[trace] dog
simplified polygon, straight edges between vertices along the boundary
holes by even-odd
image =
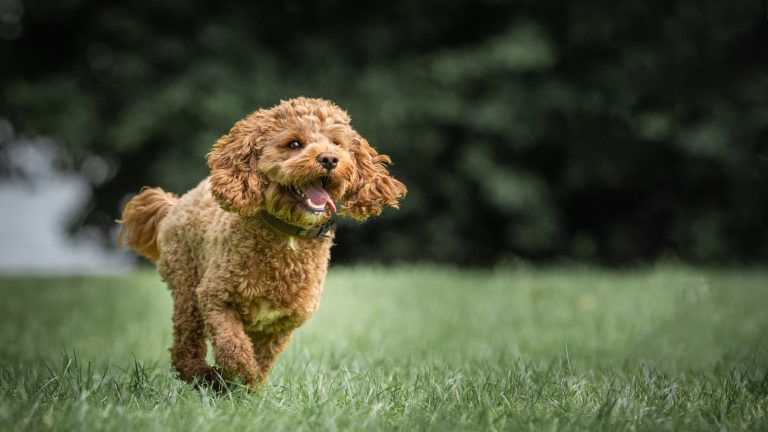
[[[405,185],[391,176],[387,168],[392,159],[376,151],[351,125],[349,114],[329,100],[298,97],[255,112],[235,124],[228,133],[217,140],[207,157],[211,175],[180,198],[159,188],[145,188],[123,207],[119,241],[153,262],[173,296],[173,343],[170,349],[171,362],[180,379],[192,383],[235,381],[252,388],[263,383],[277,358],[289,342],[293,332],[311,317],[318,307],[326,275],[335,231],[334,214],[360,221],[381,213],[385,206],[399,208],[398,202],[407,192]],[[216,367],[206,364],[206,338],[212,341]]]

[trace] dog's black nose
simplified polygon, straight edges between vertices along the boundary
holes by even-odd
[[[329,152],[325,152],[317,156],[317,160],[325,169],[329,171],[337,167],[339,161],[338,157],[335,153]]]

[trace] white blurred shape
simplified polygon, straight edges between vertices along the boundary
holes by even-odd
[[[130,257],[125,254],[105,249],[94,241],[88,241],[86,236],[80,240],[71,238],[66,231],[67,218],[84,205],[90,196],[91,190],[88,182],[84,177],[72,174],[64,174],[56,169],[57,152],[55,146],[49,141],[40,140],[34,141],[16,142],[3,149],[15,174],[0,183],[0,273],[80,273],[105,272],[129,269],[132,264]]]

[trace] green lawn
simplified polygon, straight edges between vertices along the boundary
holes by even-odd
[[[192,431],[381,429],[424,430],[767,430],[768,420],[768,270],[699,270],[674,265],[641,270],[617,271],[571,268],[462,271],[439,267],[332,268],[319,312],[298,332],[264,387],[251,394],[237,388],[222,394],[194,389],[172,377],[167,349],[170,343],[170,296],[156,275],[149,271],[121,276],[37,278],[15,277],[0,280],[0,430],[165,430]]]

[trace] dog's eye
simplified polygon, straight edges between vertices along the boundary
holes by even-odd
[[[297,149],[301,148],[302,146],[300,142],[296,140],[292,140],[294,141],[289,142],[287,146],[289,148],[294,150]]]

